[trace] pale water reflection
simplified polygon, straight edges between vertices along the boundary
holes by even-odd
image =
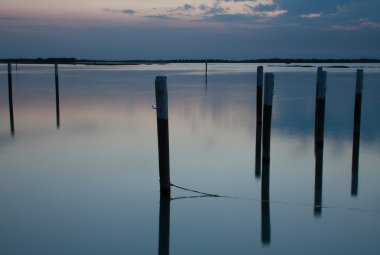
[[[250,64],[233,65],[209,64],[206,91],[204,64],[108,67],[60,66],[59,95],[60,127],[58,131],[54,73],[53,66],[18,66],[17,72],[13,71],[13,95],[15,136],[11,137],[6,66],[0,67],[0,254],[242,254],[259,253],[282,254],[337,254],[379,254],[378,237],[380,230],[380,189],[378,183],[380,176],[380,123],[377,116],[380,105],[380,69],[376,65],[365,69],[360,140],[360,149],[356,150],[358,169],[356,178],[353,169],[353,132],[355,89],[355,68],[343,69],[328,69],[323,155],[323,162],[319,162],[314,143],[314,120],[316,68],[292,68],[264,66],[264,72],[275,72],[275,91],[272,120],[270,177],[270,203],[261,203],[261,181],[255,177],[256,137],[256,65]],[[151,104],[155,104],[154,80],[157,75],[168,75],[171,178],[174,184],[210,193],[240,198],[208,198],[161,200],[159,195],[156,116]],[[172,197],[194,196],[193,193],[173,188]],[[316,194],[321,196],[321,215],[314,217]],[[320,192],[316,186],[316,167],[323,167]]]

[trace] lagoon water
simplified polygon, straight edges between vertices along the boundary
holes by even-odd
[[[262,210],[261,195],[261,180],[255,176],[256,112],[256,64],[210,64],[206,85],[203,64],[170,64],[164,65],[108,66],[60,66],[60,128],[56,126],[54,71],[51,65],[21,65],[13,73],[14,136],[10,130],[7,76],[5,65],[0,68],[0,249],[1,254],[241,254],[380,254],[379,236],[380,232],[380,65],[353,65],[349,68],[324,68],[328,72],[327,79],[326,114],[323,157],[322,202],[317,214],[314,207],[316,160],[314,148],[314,124],[316,67],[291,67],[284,65],[264,65],[264,71],[275,73],[275,92],[273,105],[270,173],[270,202],[267,210]],[[207,197],[189,198],[198,194],[173,188],[171,203],[162,203],[160,215],[156,114],[152,107],[155,103],[154,80],[157,75],[168,75],[171,181],[176,185],[226,197]],[[355,85],[355,69],[364,68],[364,81],[357,189],[357,194],[351,192]],[[165,239],[162,235],[169,232],[169,251],[159,250]]]

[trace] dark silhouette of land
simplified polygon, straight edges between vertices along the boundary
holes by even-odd
[[[250,59],[246,60],[237,60],[215,59],[179,59],[157,60],[92,60],[88,59],[66,58],[16,58],[12,59],[0,59],[0,63],[34,64],[67,64],[98,65],[128,65],[151,64],[187,63],[260,63],[287,64],[299,64],[336,63],[380,63],[380,59],[359,58],[355,59],[318,59],[314,58],[308,59],[299,58],[295,59],[273,58]],[[345,68],[348,66],[340,65],[334,65],[333,68]],[[294,67],[313,67],[308,65],[294,65]]]

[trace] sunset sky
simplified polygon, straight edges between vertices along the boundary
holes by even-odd
[[[161,59],[184,58],[216,58],[241,59],[282,57],[295,58],[356,58],[361,57],[380,58],[380,0],[374,0],[174,0],[67,0],[63,1],[53,0],[0,0],[0,58],[39,57],[69,57],[99,59]]]

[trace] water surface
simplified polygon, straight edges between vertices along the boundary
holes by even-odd
[[[349,68],[328,68],[323,164],[322,193],[320,213],[315,213],[314,205],[316,160],[314,134],[316,67],[264,66],[264,71],[275,73],[275,93],[273,107],[270,174],[270,201],[267,210],[262,210],[261,195],[261,180],[255,176],[256,112],[256,64],[210,64],[206,83],[203,64],[170,64],[166,65],[110,66],[60,66],[60,127],[56,123],[55,92],[53,66],[19,65],[13,76],[14,134],[10,132],[6,67],[2,65],[0,74],[0,253],[5,254],[154,254],[159,252],[160,199],[159,193],[157,140],[154,85],[155,75],[168,75],[171,179],[174,184],[192,189],[234,198],[198,198],[176,199],[168,203],[162,202],[161,227],[170,230],[170,254],[250,254],[254,253],[283,254],[379,254],[378,238],[380,231],[380,157],[380,123],[378,117],[380,106],[380,65],[356,64]],[[351,193],[355,83],[355,69],[361,67],[365,72],[360,140],[357,195]],[[173,188],[172,198],[198,195],[193,193]]]

